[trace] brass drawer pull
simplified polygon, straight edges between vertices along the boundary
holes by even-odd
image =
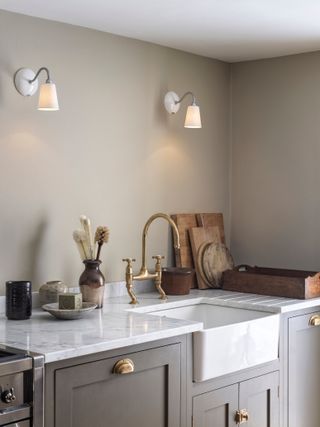
[[[319,326],[320,324],[320,315],[318,314],[316,315],[312,315],[309,320],[309,325],[312,326]]]
[[[134,364],[132,360],[127,358],[128,359],[123,359],[118,361],[114,366],[112,371],[113,373],[122,375],[123,374],[128,374],[134,372]]]
[[[242,409],[242,410],[236,412],[235,418],[235,422],[238,424],[242,424],[243,423],[248,422],[249,418],[249,414],[246,409]]]

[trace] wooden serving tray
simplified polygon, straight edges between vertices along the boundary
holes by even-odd
[[[253,267],[245,265],[235,267],[233,270],[228,270],[223,273],[222,289],[227,290],[248,293],[292,298],[299,299],[307,299],[320,297],[320,273],[300,270],[291,270],[260,267]]]

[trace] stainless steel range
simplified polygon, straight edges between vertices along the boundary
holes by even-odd
[[[21,427],[43,427],[43,371],[44,361],[42,355],[31,354],[27,354],[11,348],[0,346],[0,426]]]

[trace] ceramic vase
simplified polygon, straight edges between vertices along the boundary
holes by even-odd
[[[62,281],[54,280],[56,281],[49,281],[42,285],[39,289],[39,293],[40,305],[42,306],[46,304],[55,303],[59,302],[58,301],[58,294],[67,292],[68,288]]]
[[[102,273],[99,268],[101,261],[95,260],[84,260],[85,268],[79,279],[79,284],[83,299],[84,302],[91,302],[97,304],[97,308],[102,308],[103,304],[104,291],[105,285],[105,279]]]

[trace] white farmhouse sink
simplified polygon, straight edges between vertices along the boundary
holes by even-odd
[[[154,311],[150,314],[185,320],[203,322],[203,330],[193,333],[193,370],[194,381],[199,382],[271,361],[278,359],[279,329],[279,315],[264,312],[221,306],[205,303],[192,305],[164,310]]]

